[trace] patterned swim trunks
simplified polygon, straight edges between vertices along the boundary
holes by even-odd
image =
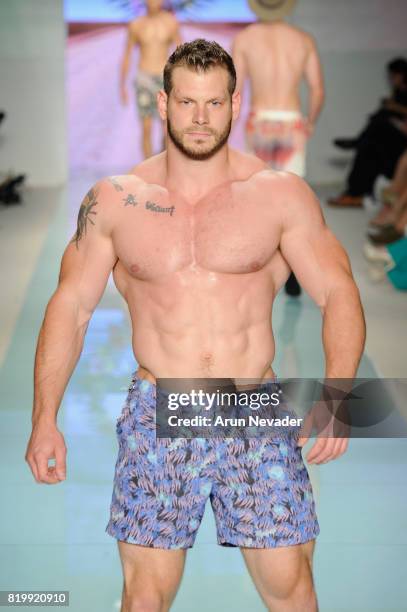
[[[305,177],[305,159],[307,135],[304,119],[300,113],[296,111],[272,110],[259,110],[250,112],[246,122],[246,139],[247,149],[268,164],[272,169],[292,172],[301,177]]]
[[[136,98],[139,116],[142,118],[150,116],[158,116],[157,103],[157,94],[159,90],[163,88],[163,76],[152,74],[139,70],[136,77],[134,84],[136,92]]]
[[[180,549],[192,547],[203,516],[206,503],[209,497],[215,517],[218,544],[225,546],[268,548],[300,544],[315,538],[320,532],[310,480],[295,436],[256,438],[155,438],[155,423],[156,385],[139,378],[135,371],[123,408],[116,425],[119,450],[115,469],[114,484],[107,533],[118,540],[155,548]],[[269,392],[282,392],[276,381],[261,387]]]

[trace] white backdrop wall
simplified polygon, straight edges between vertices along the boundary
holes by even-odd
[[[63,0],[0,0],[0,109],[5,110],[8,116],[0,126],[0,174],[9,171],[27,173],[27,184],[31,186],[54,186],[63,184],[67,178],[67,152],[66,141],[64,63],[65,37],[65,26],[63,18]]]
[[[0,173],[10,170],[27,173],[28,183],[33,186],[60,185],[67,179],[67,171],[65,71],[64,67],[65,27],[63,19],[63,0],[0,0],[0,108],[7,112],[7,118],[0,127]],[[333,148],[331,141],[335,136],[355,134],[362,126],[368,113],[374,110],[380,100],[387,92],[383,66],[394,56],[407,55],[407,39],[405,29],[407,21],[407,0],[299,0],[291,22],[311,32],[317,39],[324,67],[327,94],[326,103],[315,134],[309,146],[307,179],[314,183],[333,182],[343,179],[345,169],[337,162],[350,157]]]
[[[309,145],[307,163],[307,179],[314,183],[329,183],[342,180],[347,170],[340,162],[352,159],[352,155],[342,153],[331,144],[333,138],[339,136],[353,136],[364,126],[367,115],[376,109],[381,99],[389,94],[385,77],[385,63],[397,56],[407,57],[407,0],[297,0],[297,6],[290,22],[310,32],[315,36],[321,54],[326,82],[326,102],[315,134]]]

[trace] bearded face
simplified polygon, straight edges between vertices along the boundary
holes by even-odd
[[[172,74],[172,89],[169,95],[167,106],[167,126],[168,136],[172,142],[186,157],[196,160],[205,160],[210,158],[226,144],[231,130],[233,114],[231,98],[228,88],[228,73],[224,68],[219,67],[197,72],[185,67],[176,67]]]

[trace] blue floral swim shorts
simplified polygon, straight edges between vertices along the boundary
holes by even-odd
[[[118,540],[150,547],[169,549],[188,548],[193,546],[204,512],[206,501],[210,499],[216,522],[218,544],[225,546],[268,548],[300,544],[315,538],[320,532],[310,479],[295,436],[256,438],[156,438],[155,423],[156,385],[139,378],[136,371],[133,376],[126,400],[116,425],[119,450],[115,468],[114,483],[107,533]],[[277,381],[266,385],[281,392]]]
[[[157,94],[163,87],[163,79],[162,75],[151,74],[140,70],[138,70],[134,83],[139,116],[142,118],[155,116],[158,117],[157,100]]]

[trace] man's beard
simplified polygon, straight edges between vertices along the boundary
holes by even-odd
[[[206,133],[211,132],[209,133],[215,137],[215,143],[210,149],[200,150],[192,146],[185,146],[182,139],[185,132],[174,130],[167,115],[167,133],[171,140],[178,149],[180,151],[188,158],[194,160],[203,161],[208,159],[215,155],[226,143],[228,140],[232,125],[232,117],[229,121],[224,130],[220,133],[210,129],[206,128]]]

